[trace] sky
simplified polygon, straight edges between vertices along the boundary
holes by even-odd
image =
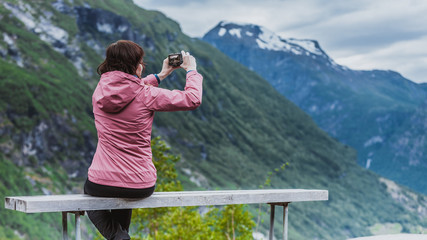
[[[201,37],[222,20],[234,22],[256,24],[271,30],[283,38],[313,39],[318,41],[323,50],[339,64],[343,65],[356,70],[367,70],[376,69],[397,71],[405,77],[415,82],[427,82],[427,0],[299,0],[200,0],[196,1],[186,0],[133,0],[137,4],[146,10],[158,10],[179,23],[183,32],[191,37]]]

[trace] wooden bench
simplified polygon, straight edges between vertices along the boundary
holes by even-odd
[[[5,197],[5,208],[28,213],[53,212],[62,212],[63,239],[68,239],[67,220],[67,213],[75,214],[76,233],[75,233],[76,239],[81,240],[80,227],[80,217],[87,210],[123,209],[144,208],[172,207],[195,206],[223,205],[240,204],[251,204],[266,203],[271,205],[269,240],[273,240],[273,231],[275,210],[275,206],[283,206],[283,239],[287,240],[288,230],[288,204],[292,202],[313,201],[319,201],[328,200],[328,190],[283,189],[276,189],[272,190],[241,190],[207,191],[158,192],[156,192],[148,198],[142,199],[109,198],[101,197],[95,197],[81,194],[71,195],[58,195]]]

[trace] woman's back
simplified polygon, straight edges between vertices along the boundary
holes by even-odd
[[[95,183],[118,187],[135,188],[144,188],[154,186],[156,179],[156,170],[152,162],[151,147],[151,135],[154,111],[166,111],[189,110],[193,109],[200,105],[202,93],[202,76],[196,72],[188,73],[185,91],[170,90],[157,88],[157,81],[153,74],[142,80],[129,74],[118,71],[111,71],[103,74],[92,98],[95,123],[98,133],[98,147],[88,174],[89,180]]]

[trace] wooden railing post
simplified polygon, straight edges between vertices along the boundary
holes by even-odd
[[[63,235],[62,233],[63,237],[63,240],[68,240],[68,229],[67,216],[67,212],[62,212],[62,223]]]
[[[275,207],[276,205],[283,206],[283,240],[288,240],[288,206],[289,202],[286,202],[282,203],[269,203],[271,207],[270,219],[270,223],[269,240],[273,240],[274,236],[274,225]]]
[[[81,226],[80,228],[81,224],[81,221],[80,216],[84,214],[81,214],[81,212],[75,212],[75,236],[76,240],[81,240],[81,230],[80,232]]]
[[[62,227],[63,231],[62,236],[63,240],[68,240],[68,215],[66,214],[70,213],[75,214],[75,239],[77,240],[81,240],[81,230],[80,232],[81,226],[81,220],[80,216],[82,216],[84,215],[84,211],[73,211],[69,212],[62,212]]]
[[[283,238],[284,240],[288,240],[288,203],[284,203],[283,206]]]
[[[274,204],[270,204],[271,208],[270,217],[270,225],[269,236],[269,240],[273,240],[274,234],[274,220],[275,210],[275,206]]]

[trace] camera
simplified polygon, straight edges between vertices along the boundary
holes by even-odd
[[[168,57],[169,65],[173,67],[177,67],[181,65],[183,62],[183,58],[181,53],[171,53],[173,54],[169,54]]]

